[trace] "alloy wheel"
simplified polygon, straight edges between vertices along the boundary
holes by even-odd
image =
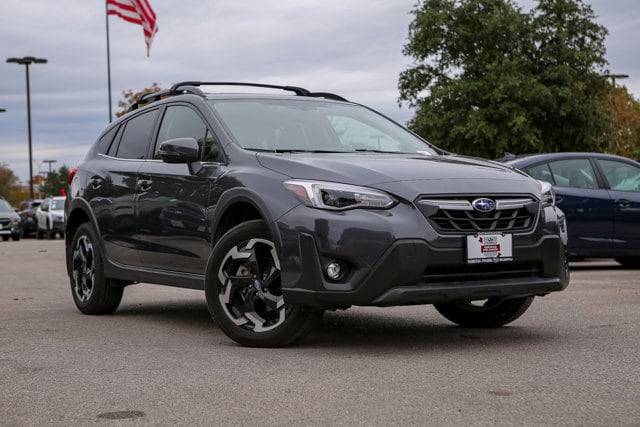
[[[264,332],[275,329],[284,322],[287,312],[282,294],[280,275],[280,264],[273,242],[265,239],[252,239],[233,247],[227,252],[220,265],[218,273],[219,287],[219,293],[218,297],[226,314],[236,325],[253,332]]]
[[[83,302],[87,302],[90,298],[94,288],[95,282],[95,252],[92,244],[86,235],[81,235],[77,241],[73,254],[73,266],[74,292],[79,301]]]

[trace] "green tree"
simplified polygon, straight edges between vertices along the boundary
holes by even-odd
[[[117,117],[119,117],[127,113],[127,112],[132,105],[140,99],[140,97],[148,93],[153,93],[158,92],[162,90],[161,86],[157,83],[154,82],[150,87],[143,88],[142,90],[135,92],[131,89],[126,90],[122,92],[123,99],[118,102],[119,110],[115,113]]]
[[[69,169],[65,164],[58,169],[51,172],[47,175],[42,185],[40,190],[43,195],[48,196],[58,196],[62,194],[64,189],[64,194],[68,194],[68,181]]]
[[[415,63],[399,75],[400,101],[415,107],[416,113],[408,126],[442,148],[463,154],[496,158],[507,152],[522,153],[546,151],[599,150],[607,144],[610,124],[607,108],[603,108],[607,85],[600,75],[606,62],[604,58],[606,29],[594,23],[593,11],[579,0],[540,0],[533,10],[525,12],[511,0],[422,0],[414,10],[415,18],[409,27],[409,41],[403,51],[413,58]]]

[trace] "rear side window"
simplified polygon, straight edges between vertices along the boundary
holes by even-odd
[[[554,179],[557,186],[564,187],[587,189],[597,189],[598,186],[595,174],[589,159],[568,159],[551,162],[549,164]]]
[[[535,179],[542,181],[547,182],[555,186],[553,179],[552,174],[547,163],[544,163],[539,165],[533,166],[525,169],[526,173]]]
[[[126,124],[118,147],[116,156],[119,158],[132,159],[145,159],[153,128],[159,109],[155,109],[137,116],[129,120]]]
[[[97,148],[96,152],[100,154],[105,154],[107,153],[116,133],[118,129],[118,126],[114,126],[107,132],[102,135],[99,139],[97,143]]]

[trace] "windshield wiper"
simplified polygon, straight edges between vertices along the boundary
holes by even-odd
[[[252,148],[247,148],[247,150],[263,152],[280,153],[347,153],[347,151],[325,150],[316,150],[294,149],[274,149]]]
[[[386,154],[409,154],[413,155],[418,153],[403,152],[397,151],[390,151],[374,149],[356,149],[353,151],[358,152],[381,153]]]

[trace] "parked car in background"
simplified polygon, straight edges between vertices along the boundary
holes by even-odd
[[[42,201],[41,199],[37,199],[33,200],[29,200],[21,202],[19,209],[19,214],[21,218],[22,222],[23,233],[26,235],[37,231],[37,223],[35,214]]]
[[[0,198],[0,235],[3,241],[7,241],[11,238],[16,241],[19,240],[22,235],[22,226],[20,217],[6,200]]]
[[[64,206],[66,197],[62,196],[44,199],[36,211],[37,233],[37,238],[40,239],[47,237],[50,239],[55,239],[57,233],[63,238],[65,225],[64,214]]]
[[[525,156],[504,161],[509,165],[525,172],[536,179],[553,184],[556,195],[556,203],[566,215],[569,237],[568,250],[572,257],[612,257],[625,266],[632,267],[640,267],[640,163],[631,159],[612,155],[592,153],[555,153]]]

